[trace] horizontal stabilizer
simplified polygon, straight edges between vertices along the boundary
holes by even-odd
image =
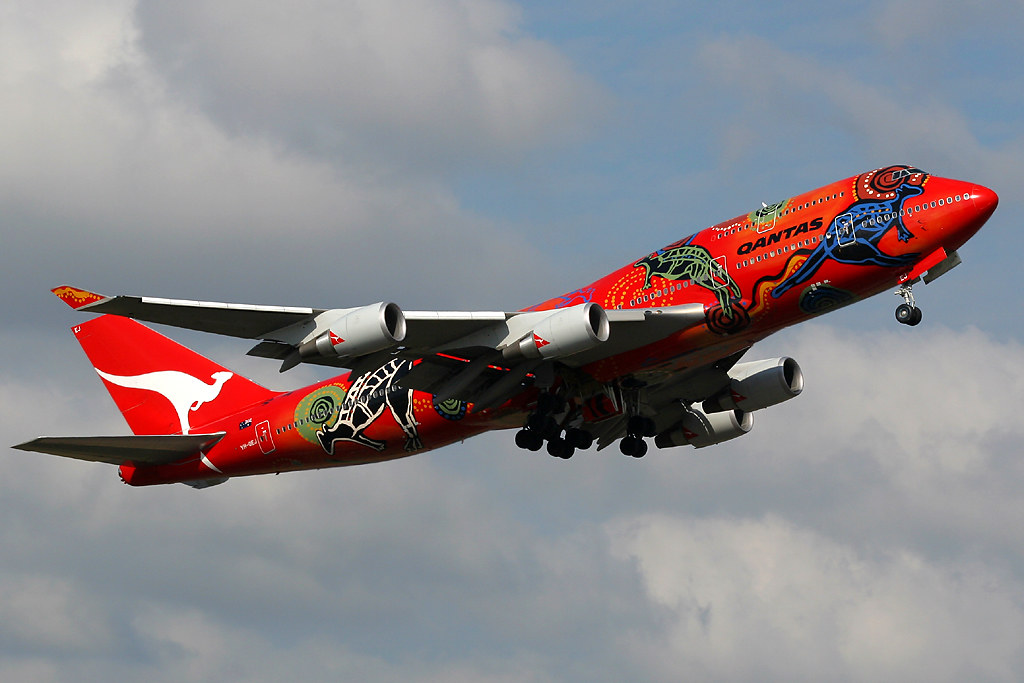
[[[13,447],[20,450],[37,452],[89,461],[119,465],[129,462],[157,465],[172,463],[203,452],[221,440],[226,433],[220,432],[211,434],[175,435],[58,437],[41,437]]]

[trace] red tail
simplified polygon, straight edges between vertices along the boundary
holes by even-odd
[[[119,316],[105,315],[73,328],[74,334],[134,433],[145,435],[202,433],[202,426],[232,415],[255,403],[270,399],[277,394],[229,370],[135,321]]]

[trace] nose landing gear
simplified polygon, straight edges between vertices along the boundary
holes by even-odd
[[[905,303],[901,304],[896,308],[895,315],[897,321],[904,325],[915,326],[921,322],[923,315],[921,309],[916,307],[915,300],[912,291],[912,284],[902,284],[894,294],[902,297]]]

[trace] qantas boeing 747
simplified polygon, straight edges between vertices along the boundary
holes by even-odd
[[[128,296],[108,297],[65,285],[52,291],[78,312],[103,314],[71,328],[134,435],[36,438],[15,448],[117,465],[122,481],[135,486],[181,482],[201,489],[240,476],[379,462],[437,448],[492,429],[516,429],[516,445],[568,459],[578,450],[614,444],[627,456],[644,457],[649,447],[710,446],[742,435],[751,430],[753,412],[796,397],[803,389],[802,370],[793,358],[746,359],[752,345],[774,332],[894,287],[903,300],[895,311],[898,322],[914,326],[922,320],[911,286],[932,281],[960,263],[958,251],[993,214],[999,200],[993,191],[973,183],[932,176],[913,166],[896,165],[856,175],[718,224],[659,249],[582,288],[517,312],[405,311],[390,301],[343,309],[243,305]],[[135,320],[258,340],[248,354],[280,361],[282,371],[306,362],[349,369],[337,377],[289,392],[270,391],[151,330]]]

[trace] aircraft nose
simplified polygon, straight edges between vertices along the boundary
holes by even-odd
[[[987,219],[996,209],[999,200],[997,194],[989,188],[975,184],[972,188],[971,193],[973,203],[978,212],[983,215]]]

